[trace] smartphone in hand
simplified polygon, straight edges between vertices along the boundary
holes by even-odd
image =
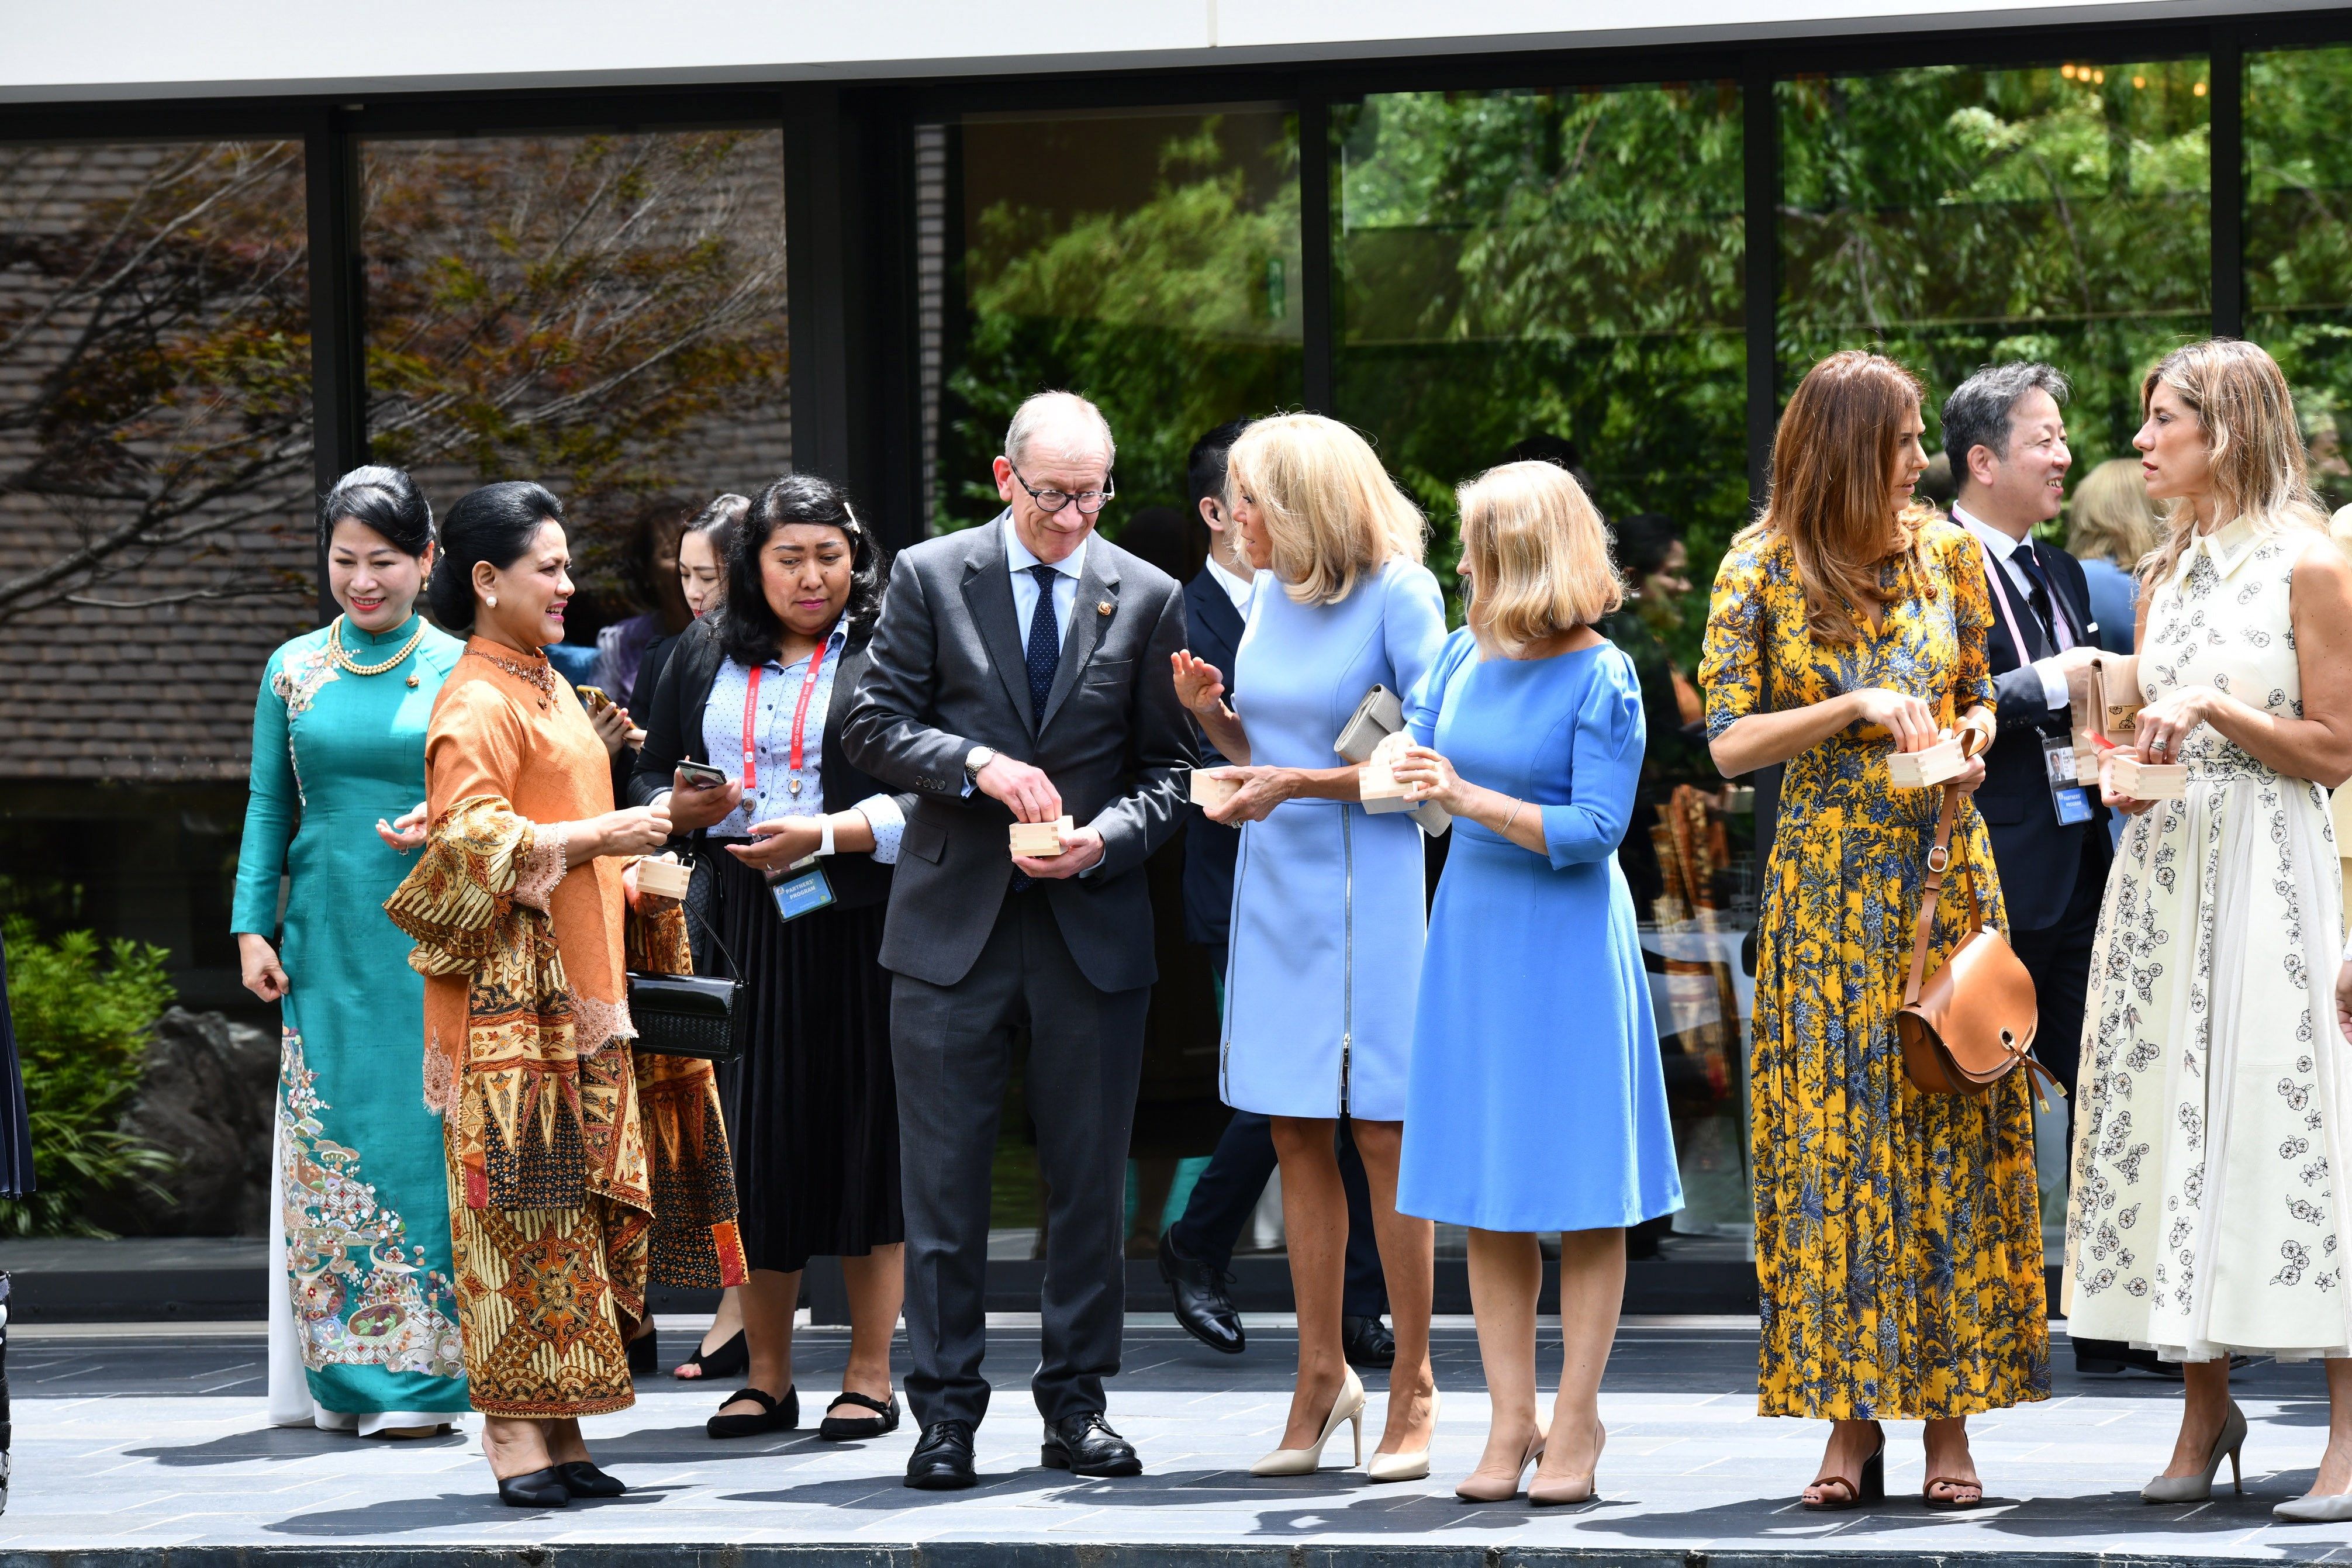
[[[677,767],[677,773],[688,787],[698,789],[723,788],[729,781],[724,770],[709,764],[681,761]]]

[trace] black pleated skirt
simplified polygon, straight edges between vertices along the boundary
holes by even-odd
[[[701,858],[710,868],[710,920],[741,970],[751,1018],[742,1060],[719,1070],[736,1173],[741,1236],[751,1268],[800,1270],[811,1257],[865,1256],[874,1247],[903,1241],[898,1131],[889,1034],[890,974],[879,965],[885,907],[823,909],[786,921],[764,879],[713,842]],[[718,954],[698,951],[698,966],[707,973],[725,973]]]

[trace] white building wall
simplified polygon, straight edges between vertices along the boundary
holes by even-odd
[[[1420,56],[1428,53],[1676,43],[1723,44],[1766,38],[2063,23],[2119,24],[2326,9],[2326,0],[751,0],[647,6],[643,0],[404,0],[399,7],[318,0],[0,0],[0,102],[495,87],[637,85],[910,77]]]

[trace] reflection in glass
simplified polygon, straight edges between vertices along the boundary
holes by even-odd
[[[2247,206],[2244,227],[2247,335],[2277,357],[2294,389],[2312,460],[2312,478],[2334,507],[2352,500],[2352,467],[2347,467],[2346,419],[2352,412],[2352,149],[2344,130],[2352,121],[2352,47],[2252,54],[2246,59],[2244,110]]]
[[[971,118],[949,130],[940,222],[948,236],[942,325],[945,395],[940,405],[929,500],[935,531],[983,522],[1003,506],[988,471],[1014,407],[1033,391],[1058,387],[1083,393],[1104,409],[1118,446],[1118,499],[1104,514],[1106,535],[1118,538],[1126,519],[1146,506],[1187,509],[1183,459],[1197,437],[1230,418],[1297,406],[1300,391],[1299,227],[1296,117],[1274,107],[1240,107],[1129,113]]]
[[[1589,474],[1604,515],[1662,511],[1686,526],[1698,584],[1695,625],[1717,557],[1746,512],[1742,141],[1739,90],[1727,82],[1596,90],[1381,94],[1333,111],[1339,159],[1337,401],[1341,416],[1371,433],[1391,469],[1414,491],[1440,527],[1432,563],[1451,586],[1454,487],[1535,438]]]
[[[1438,527],[1432,562],[1451,587],[1457,550],[1453,492],[1460,481],[1517,455],[1551,457],[1582,471],[1604,516],[1662,512],[1685,537],[1696,580],[1683,623],[1695,637],[1717,556],[1747,512],[1741,96],[1732,83],[1593,90],[1383,94],[1334,111],[1339,162],[1337,400],[1340,416],[1372,433],[1390,468],[1414,491]],[[1739,1112],[1744,1075],[1737,930],[1717,912],[1711,885],[1675,907],[1643,901],[1644,933],[1687,1205],[1675,1227],[1687,1234],[1741,1234],[1751,1212]],[[1651,758],[1697,762],[1688,772],[1648,766],[1630,836],[1644,850],[1655,832],[1691,859],[1729,859],[1725,824],[1687,786],[1720,784],[1702,753],[1654,734]],[[1643,674],[1670,682],[1675,619],[1668,605],[1610,630],[1620,638],[1641,633]]]
[[[556,490],[575,522],[573,549],[583,587],[604,600],[625,555],[640,563],[620,596],[644,609],[664,586],[625,544],[650,524],[675,523],[725,489],[751,494],[792,466],[782,136],[776,130],[366,142],[362,163],[369,435],[373,459],[411,468],[442,507],[466,488],[495,479],[536,479]]]
[[[298,142],[188,142],[0,145],[0,704],[7,741],[0,758],[0,907],[167,947],[183,999],[198,1008],[239,999],[226,902],[248,761],[254,683],[270,649],[310,622],[315,603],[308,260],[302,148]]]
[[[2075,384],[2066,418],[2078,477],[2102,459],[2129,454],[2139,377],[2166,349],[2210,331],[2207,62],[2190,59],[2152,63],[2079,62],[2010,70],[1935,67],[1854,78],[1804,78],[1778,84],[1783,183],[1779,379],[1787,389],[1822,355],[1845,346],[1878,346],[1923,375],[1932,450],[1940,401],[1959,380],[1987,363],[2032,357],[2056,364]]]

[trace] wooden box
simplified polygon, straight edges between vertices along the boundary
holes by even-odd
[[[1063,852],[1062,837],[1074,831],[1074,818],[1065,816],[1055,822],[1039,824],[1014,822],[1010,828],[1010,852],[1015,856],[1043,858],[1054,857]]]
[[[1221,806],[1232,799],[1241,786],[1236,781],[1216,777],[1212,770],[1196,768],[1190,771],[1190,801],[1194,805],[1212,808]]]
[[[1391,768],[1410,741],[1401,732],[1386,736],[1376,745],[1363,765],[1360,776],[1360,799],[1368,811],[1376,814],[1411,811],[1418,803],[1408,797],[1407,787],[1396,779]]]
[[[2187,764],[2159,764],[2147,763],[2128,752],[2110,752],[2104,761],[2105,782],[2115,795],[2136,800],[2156,800],[2185,797],[2189,782]]]
[[[683,901],[687,895],[691,877],[691,868],[671,858],[666,857],[657,858],[649,858],[636,861],[636,881],[639,892]]]
[[[1964,770],[1967,764],[1960,740],[1954,736],[1918,752],[1892,753],[1888,763],[1891,784],[1896,788],[1925,788],[1943,785]]]

